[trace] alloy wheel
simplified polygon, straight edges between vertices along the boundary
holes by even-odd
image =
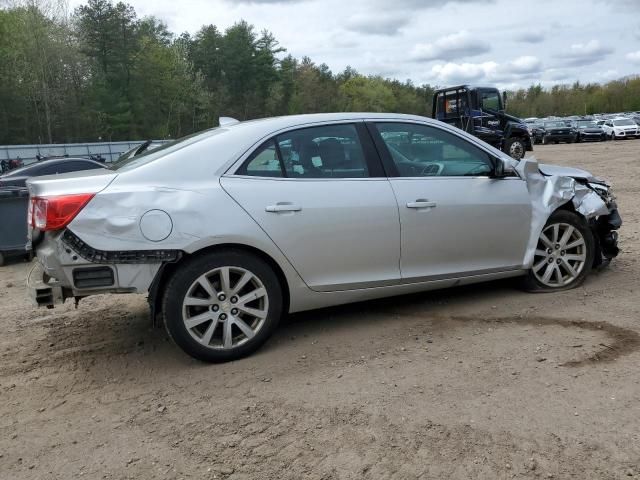
[[[575,227],[566,223],[556,223],[546,227],[540,235],[534,259],[532,270],[537,280],[547,287],[555,288],[567,286],[577,279],[584,268],[587,257],[587,248],[583,234]]]
[[[193,338],[205,347],[220,350],[227,350],[235,348],[251,340],[263,326],[269,310],[269,301],[267,291],[263,283],[255,274],[244,268],[232,266],[226,266],[214,269],[202,275],[191,284],[184,298],[182,308],[182,317],[186,329]]]

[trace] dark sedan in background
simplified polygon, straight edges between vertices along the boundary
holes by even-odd
[[[572,143],[577,140],[577,132],[573,127],[567,126],[566,122],[562,120],[556,120],[554,121],[545,121],[542,126],[543,133],[542,136],[542,143],[545,144],[554,143],[556,144],[560,142]]]
[[[0,176],[0,188],[5,187],[26,187],[26,179],[33,177],[65,173],[102,168],[106,168],[104,164],[99,162],[83,158],[72,158],[68,158],[52,159],[30,164],[24,167],[12,170],[5,174]]]
[[[590,141],[605,141],[607,137],[602,127],[599,126],[595,121],[591,120],[577,120],[574,127],[577,132],[577,142]]]

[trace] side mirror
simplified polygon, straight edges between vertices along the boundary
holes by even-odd
[[[496,157],[494,160],[494,169],[492,177],[495,178],[503,178],[512,175],[515,171],[511,163],[507,163],[505,160]]]

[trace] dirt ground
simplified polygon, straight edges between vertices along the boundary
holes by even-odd
[[[508,281],[395,298],[295,315],[285,321],[273,338],[253,357],[222,365],[206,365],[189,358],[170,342],[163,330],[151,328],[144,296],[97,297],[51,310],[36,310],[26,300],[24,286],[28,263],[16,262],[0,270],[0,480],[84,478],[118,479],[373,479],[640,478],[640,255],[640,140],[587,145],[536,146],[535,156],[541,161],[583,167],[613,182],[625,224],[620,232],[622,253],[609,268],[590,277],[582,288],[557,294],[535,295],[520,292]]]

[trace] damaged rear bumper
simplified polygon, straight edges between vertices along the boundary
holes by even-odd
[[[69,298],[79,299],[87,296],[108,293],[147,293],[162,263],[179,257],[180,252],[153,251],[135,252],[103,252],[92,249],[86,245],[69,230],[62,232],[47,232],[33,245],[36,257],[27,281],[29,296],[35,305],[49,308],[62,303]]]

